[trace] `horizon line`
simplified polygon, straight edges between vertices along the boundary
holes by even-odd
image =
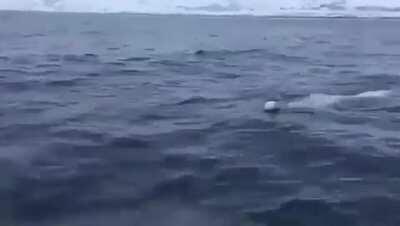
[[[24,10],[4,9],[0,9],[0,13],[36,13],[59,14],[90,14],[109,15],[124,14],[142,16],[197,16],[220,17],[239,17],[280,18],[284,19],[285,18],[304,18],[304,19],[308,18],[312,19],[315,18],[338,19],[400,19],[400,15],[398,16],[377,16],[371,15],[367,16],[350,14],[336,14],[318,15],[318,13],[314,14],[306,11],[299,11],[293,14],[287,13],[277,14],[262,14],[240,13],[209,13],[173,12],[175,13],[167,12],[156,12],[158,13],[150,12],[144,12],[122,11],[109,12],[91,11],[63,11],[41,10]]]

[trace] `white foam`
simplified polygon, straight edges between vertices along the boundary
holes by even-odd
[[[320,0],[222,0],[121,0],[24,0],[0,0],[0,9],[19,10],[67,11],[74,12],[125,12],[148,13],[164,14],[168,13],[187,14],[210,14],[217,15],[224,14],[237,15],[241,14],[260,15],[274,15],[297,16],[301,15],[310,16],[334,16],[341,15],[364,16],[400,16],[400,10],[397,9],[400,7],[400,1],[390,0]]]

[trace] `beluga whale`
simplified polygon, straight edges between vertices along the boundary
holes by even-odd
[[[353,100],[373,98],[383,98],[391,94],[391,90],[376,90],[374,91],[368,91],[360,93],[353,95],[333,95],[318,93],[314,93],[309,95],[302,98],[291,101],[287,101],[269,100],[265,102],[263,108],[264,112],[272,114],[282,112],[283,110],[296,112],[296,110],[303,109],[322,109],[339,103],[343,101],[349,100]]]

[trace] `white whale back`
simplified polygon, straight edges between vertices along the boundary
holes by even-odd
[[[320,93],[315,94],[311,94],[304,98],[294,101],[287,103],[285,107],[290,108],[320,108],[327,107],[340,102],[340,101],[359,98],[381,98],[390,95],[391,91],[389,90],[377,90],[375,91],[370,91],[364,92],[354,95],[338,95],[318,94]],[[264,105],[264,111],[274,111],[279,110],[285,105],[276,101],[267,101]]]
[[[341,101],[350,99],[363,98],[380,98],[388,96],[391,92],[388,90],[378,90],[376,91],[369,91],[361,93],[354,95],[339,95],[317,94],[312,94],[302,99],[288,103],[288,107],[293,108],[317,108],[326,107],[340,102]]]

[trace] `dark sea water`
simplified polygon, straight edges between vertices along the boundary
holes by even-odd
[[[0,12],[0,224],[6,226],[204,226],[399,226],[400,221],[400,20],[378,19],[295,19],[233,17],[66,14]],[[262,112],[266,100],[277,100],[283,103],[301,103],[299,109],[289,107],[276,114]]]

